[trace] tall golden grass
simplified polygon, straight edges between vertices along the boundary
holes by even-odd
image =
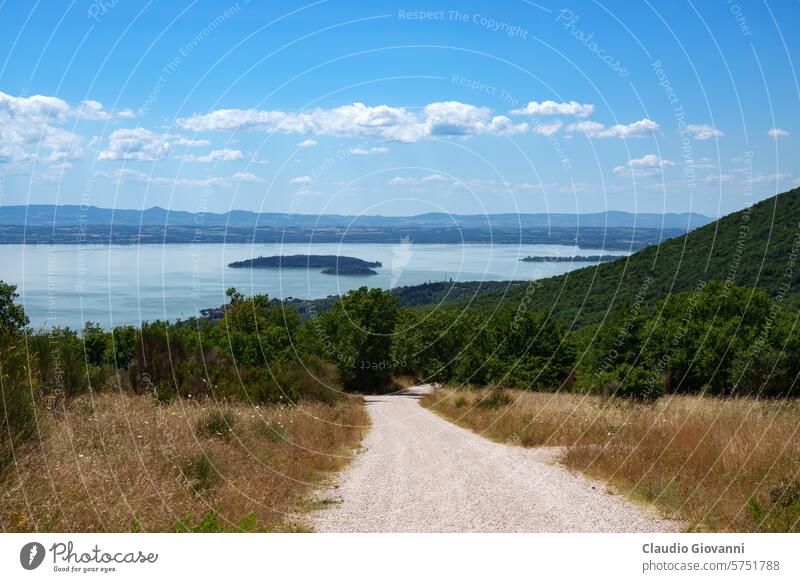
[[[697,396],[668,396],[650,404],[586,395],[505,390],[439,388],[423,400],[423,404],[452,421],[492,439],[525,446],[563,446],[562,464],[612,484],[617,490],[635,500],[655,504],[666,515],[684,520],[689,531],[800,531],[800,402],[747,399],[726,399]]]
[[[347,397],[332,405],[312,401],[289,407],[183,401],[159,404],[147,396],[105,393],[82,396],[70,402],[65,412],[40,414],[42,440],[17,453],[16,461],[7,468],[0,483],[0,525],[3,531],[288,531],[305,529],[296,514],[313,489],[348,462],[369,420],[359,397]]]

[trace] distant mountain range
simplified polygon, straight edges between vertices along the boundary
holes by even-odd
[[[351,215],[318,215],[275,213],[260,213],[238,210],[222,213],[196,213],[168,210],[156,207],[143,210],[98,208],[94,206],[84,207],[76,205],[17,205],[13,206],[0,206],[0,225],[9,226],[46,227],[63,228],[77,226],[97,226],[110,225],[132,227],[217,227],[240,228],[420,228],[518,229],[535,228],[605,228],[674,229],[691,230],[710,223],[713,219],[697,213],[632,213],[617,211],[575,214],[559,213],[506,213],[482,215],[453,215],[445,213],[430,213],[411,216]]]

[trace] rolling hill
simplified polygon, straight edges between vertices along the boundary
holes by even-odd
[[[600,322],[609,311],[639,299],[646,305],[651,305],[671,293],[692,290],[701,281],[712,280],[729,281],[739,286],[759,288],[781,301],[785,308],[794,309],[800,307],[800,227],[800,187],[778,195],[726,216],[686,234],[646,248],[623,259],[577,270],[561,276],[540,280],[536,284],[480,294],[470,300],[460,299],[456,304],[490,308],[502,301],[518,302],[527,295],[528,308],[534,310],[551,310],[554,316],[577,325]]]
[[[439,213],[429,213],[410,216],[350,215],[321,215],[275,212],[261,213],[239,210],[222,213],[196,213],[165,209],[157,207],[142,210],[101,208],[93,206],[63,205],[0,205],[0,225],[39,227],[101,226],[113,224],[118,227],[163,226],[250,228],[301,228],[359,227],[364,228],[471,228],[479,229],[498,228],[614,228],[618,227],[642,229],[691,229],[712,222],[711,218],[695,213],[634,213],[615,211],[576,214],[558,213],[509,213],[466,215]]]

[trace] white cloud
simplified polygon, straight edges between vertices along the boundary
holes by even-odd
[[[724,133],[718,129],[708,124],[690,124],[686,126],[686,128],[695,140],[705,140],[723,137]]]
[[[240,150],[226,149],[222,149],[220,150],[214,150],[207,154],[203,155],[187,155],[182,158],[183,161],[192,162],[205,162],[241,160],[244,156]]]
[[[386,105],[367,106],[362,103],[355,103],[331,109],[318,108],[298,113],[260,110],[225,109],[177,120],[178,126],[191,131],[251,131],[267,133],[304,134],[338,136],[354,136],[368,138],[413,142],[433,136],[465,136],[485,134],[508,135],[529,130],[527,124],[515,124],[506,116],[493,116],[489,108],[470,105],[454,101],[427,104],[420,113]]]
[[[702,181],[708,183],[729,183],[735,181],[736,177],[732,174],[720,174],[718,175],[709,175],[702,178]]]
[[[307,148],[316,146],[319,143],[316,141],[311,139],[307,139],[297,144],[298,147],[303,148]]]
[[[404,177],[396,176],[388,181],[387,183],[394,186],[403,185],[412,185],[416,183],[416,179],[409,177]]]
[[[672,161],[663,159],[655,154],[647,154],[640,158],[631,159],[624,165],[619,165],[612,170],[618,174],[623,176],[642,177],[660,175],[663,168],[676,165]]]
[[[347,150],[348,154],[353,155],[359,155],[382,154],[388,154],[390,150],[385,147],[373,147],[368,149],[366,148],[352,148]]]
[[[772,138],[776,138],[785,137],[789,136],[789,132],[779,128],[771,128],[768,132],[768,136]]]
[[[580,104],[574,101],[558,103],[550,100],[547,100],[540,103],[533,101],[529,102],[527,106],[523,108],[510,111],[512,115],[528,115],[539,116],[562,115],[572,115],[580,117],[586,117],[592,114],[594,110],[594,105],[590,104]]]
[[[172,142],[173,144],[188,147],[205,147],[210,145],[212,143],[208,140],[204,139],[192,139],[167,135],[164,136],[169,139],[176,138]]]
[[[692,166],[697,169],[706,169],[717,168],[717,164],[709,158],[704,157],[697,160],[687,160],[686,164]]]
[[[251,173],[245,172],[238,172],[229,177],[222,176],[203,178],[187,178],[177,177],[173,178],[157,176],[152,176],[146,173],[128,168],[122,168],[109,172],[100,171],[96,173],[97,176],[111,179],[121,182],[136,182],[164,186],[177,186],[206,187],[210,186],[229,187],[244,183],[264,183],[264,179]]]
[[[230,178],[233,182],[254,183],[262,183],[266,182],[266,180],[252,173],[248,172],[237,172]]]
[[[659,124],[649,119],[645,118],[628,124],[618,124],[608,127],[597,122],[589,121],[578,122],[568,126],[566,131],[583,133],[588,137],[604,138],[607,137],[630,138],[647,136],[659,129]]]
[[[106,148],[98,154],[98,160],[152,161],[161,159],[167,156],[174,146],[195,147],[205,147],[211,144],[210,140],[202,139],[191,139],[175,135],[156,133],[146,129],[140,127],[131,129],[127,128],[116,130],[110,134]],[[240,159],[241,156],[233,158],[218,157],[209,159],[205,156],[188,156],[183,159],[190,161],[211,161],[215,159]],[[220,152],[234,152],[238,150],[217,150],[216,156],[223,156],[232,154]]]
[[[309,176],[305,175],[289,179],[289,183],[293,185],[308,185],[313,183],[313,178]]]
[[[75,116],[81,119],[92,120],[108,120],[111,115],[103,110],[103,106],[100,102],[93,100],[85,100],[75,109]]]
[[[773,183],[784,182],[792,179],[793,175],[790,173],[779,173],[775,174],[760,175],[752,177],[751,181],[754,183]]]
[[[143,128],[136,128],[132,129],[118,129],[109,136],[106,149],[99,153],[98,158],[102,160],[124,160],[151,161],[161,159],[169,153],[170,144],[167,140],[168,136],[152,132]]]
[[[72,119],[102,119],[107,115],[99,102],[88,100],[75,107],[60,98],[38,95],[27,97],[16,97],[0,91],[0,159],[6,165],[16,166],[27,161],[36,161],[44,163],[57,163],[83,156],[82,137],[58,126]]]
[[[536,134],[547,136],[551,136],[558,132],[558,131],[562,126],[562,121],[552,121],[554,122],[542,123],[538,123],[534,125],[533,130]]]
[[[421,178],[421,182],[447,182],[450,180],[446,176],[439,174],[432,174]]]
[[[133,110],[129,108],[125,108],[117,113],[117,116],[123,118],[128,119],[132,119],[136,117],[137,113]]]

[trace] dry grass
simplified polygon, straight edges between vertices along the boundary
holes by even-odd
[[[369,421],[360,398],[346,398],[334,405],[311,402],[294,407],[254,407],[242,404],[217,405],[212,402],[175,401],[160,405],[148,397],[106,393],[78,398],[63,413],[44,413],[44,439],[19,456],[0,481],[0,526],[3,531],[282,531],[304,529],[291,518],[314,488],[347,463]]]
[[[529,446],[564,446],[563,464],[610,483],[630,498],[656,504],[665,514],[685,520],[690,530],[734,531],[800,531],[800,403],[749,399],[726,399],[691,396],[664,397],[652,405],[585,395],[504,390],[441,388],[424,399],[423,404],[451,420],[495,440]]]

